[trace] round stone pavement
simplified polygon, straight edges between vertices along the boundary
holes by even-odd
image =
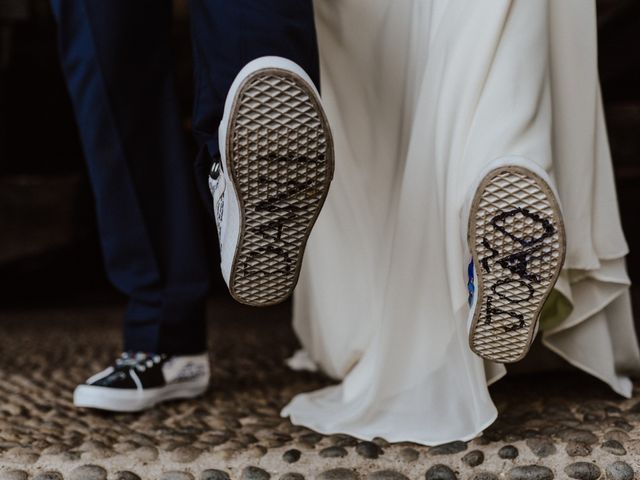
[[[71,402],[73,386],[109,363],[120,350],[120,308],[112,306],[0,311],[0,480],[130,480],[151,478],[165,480],[367,479],[386,480],[416,479],[439,480],[546,480],[557,478],[631,480],[640,474],[640,391],[636,390],[635,399],[623,400],[597,381],[577,373],[518,376],[501,381],[491,391],[500,412],[499,420],[478,439],[430,448],[408,443],[389,444],[380,438],[368,443],[343,435],[322,436],[279,417],[279,410],[295,393],[315,389],[331,383],[320,375],[288,371],[283,361],[297,346],[289,324],[289,305],[259,309],[238,306],[223,298],[210,305],[210,337],[213,379],[208,393],[196,401],[172,402],[140,414],[114,414],[75,409]]]

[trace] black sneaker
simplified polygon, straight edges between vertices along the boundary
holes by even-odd
[[[169,356],[162,354],[150,354],[139,352],[126,352],[121,355],[112,366],[91,377],[83,384],[75,388],[74,395],[74,404],[79,407],[85,407],[122,412],[134,412],[149,408],[160,402],[172,399],[196,397],[207,390],[210,375],[208,353],[186,356]]]

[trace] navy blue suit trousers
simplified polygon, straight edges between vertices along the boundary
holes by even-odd
[[[199,194],[210,209],[211,203],[206,185],[212,158],[219,154],[217,132],[227,92],[238,71],[253,58],[275,54],[295,61],[319,84],[318,53],[311,0],[192,0],[190,4],[194,66],[195,96],[192,123],[199,150],[196,160],[187,157],[175,88],[170,33],[172,8],[170,0],[50,0],[58,24],[59,54],[77,121],[95,197],[99,229],[106,270],[112,283],[131,298],[125,316],[124,349],[185,355],[206,350],[205,303],[209,288],[210,273],[206,259],[207,244],[218,244],[215,238],[206,238]]]

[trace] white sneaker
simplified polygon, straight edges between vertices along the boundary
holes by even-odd
[[[334,153],[331,133],[317,90],[308,76],[297,64],[280,57],[262,57],[247,64],[237,76],[227,96],[224,114],[219,130],[221,161],[214,163],[209,181],[220,242],[222,273],[232,295],[238,302],[259,306],[279,303],[290,296],[297,282],[307,239],[325,200],[334,171]]]
[[[79,407],[86,407],[119,412],[133,412],[147,409],[163,401],[182,398],[193,398],[205,392],[208,387],[210,375],[208,354],[184,356],[170,356],[157,354],[135,353],[123,353],[112,366],[91,377],[83,384],[75,388],[74,395],[74,404]]]
[[[518,157],[507,157],[500,165],[493,168],[482,178],[469,207],[468,226],[468,243],[473,259],[469,268],[470,314],[470,345],[473,351],[483,358],[496,362],[505,363],[520,360],[526,355],[535,336],[541,311],[557,280],[564,262],[566,248],[564,226],[559,203],[544,170]]]

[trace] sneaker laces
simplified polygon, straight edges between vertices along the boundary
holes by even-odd
[[[121,354],[119,358],[116,359],[115,364],[117,369],[134,368],[138,371],[144,372],[148,368],[152,368],[168,357],[164,354],[158,354],[142,352],[134,352],[128,351]]]

